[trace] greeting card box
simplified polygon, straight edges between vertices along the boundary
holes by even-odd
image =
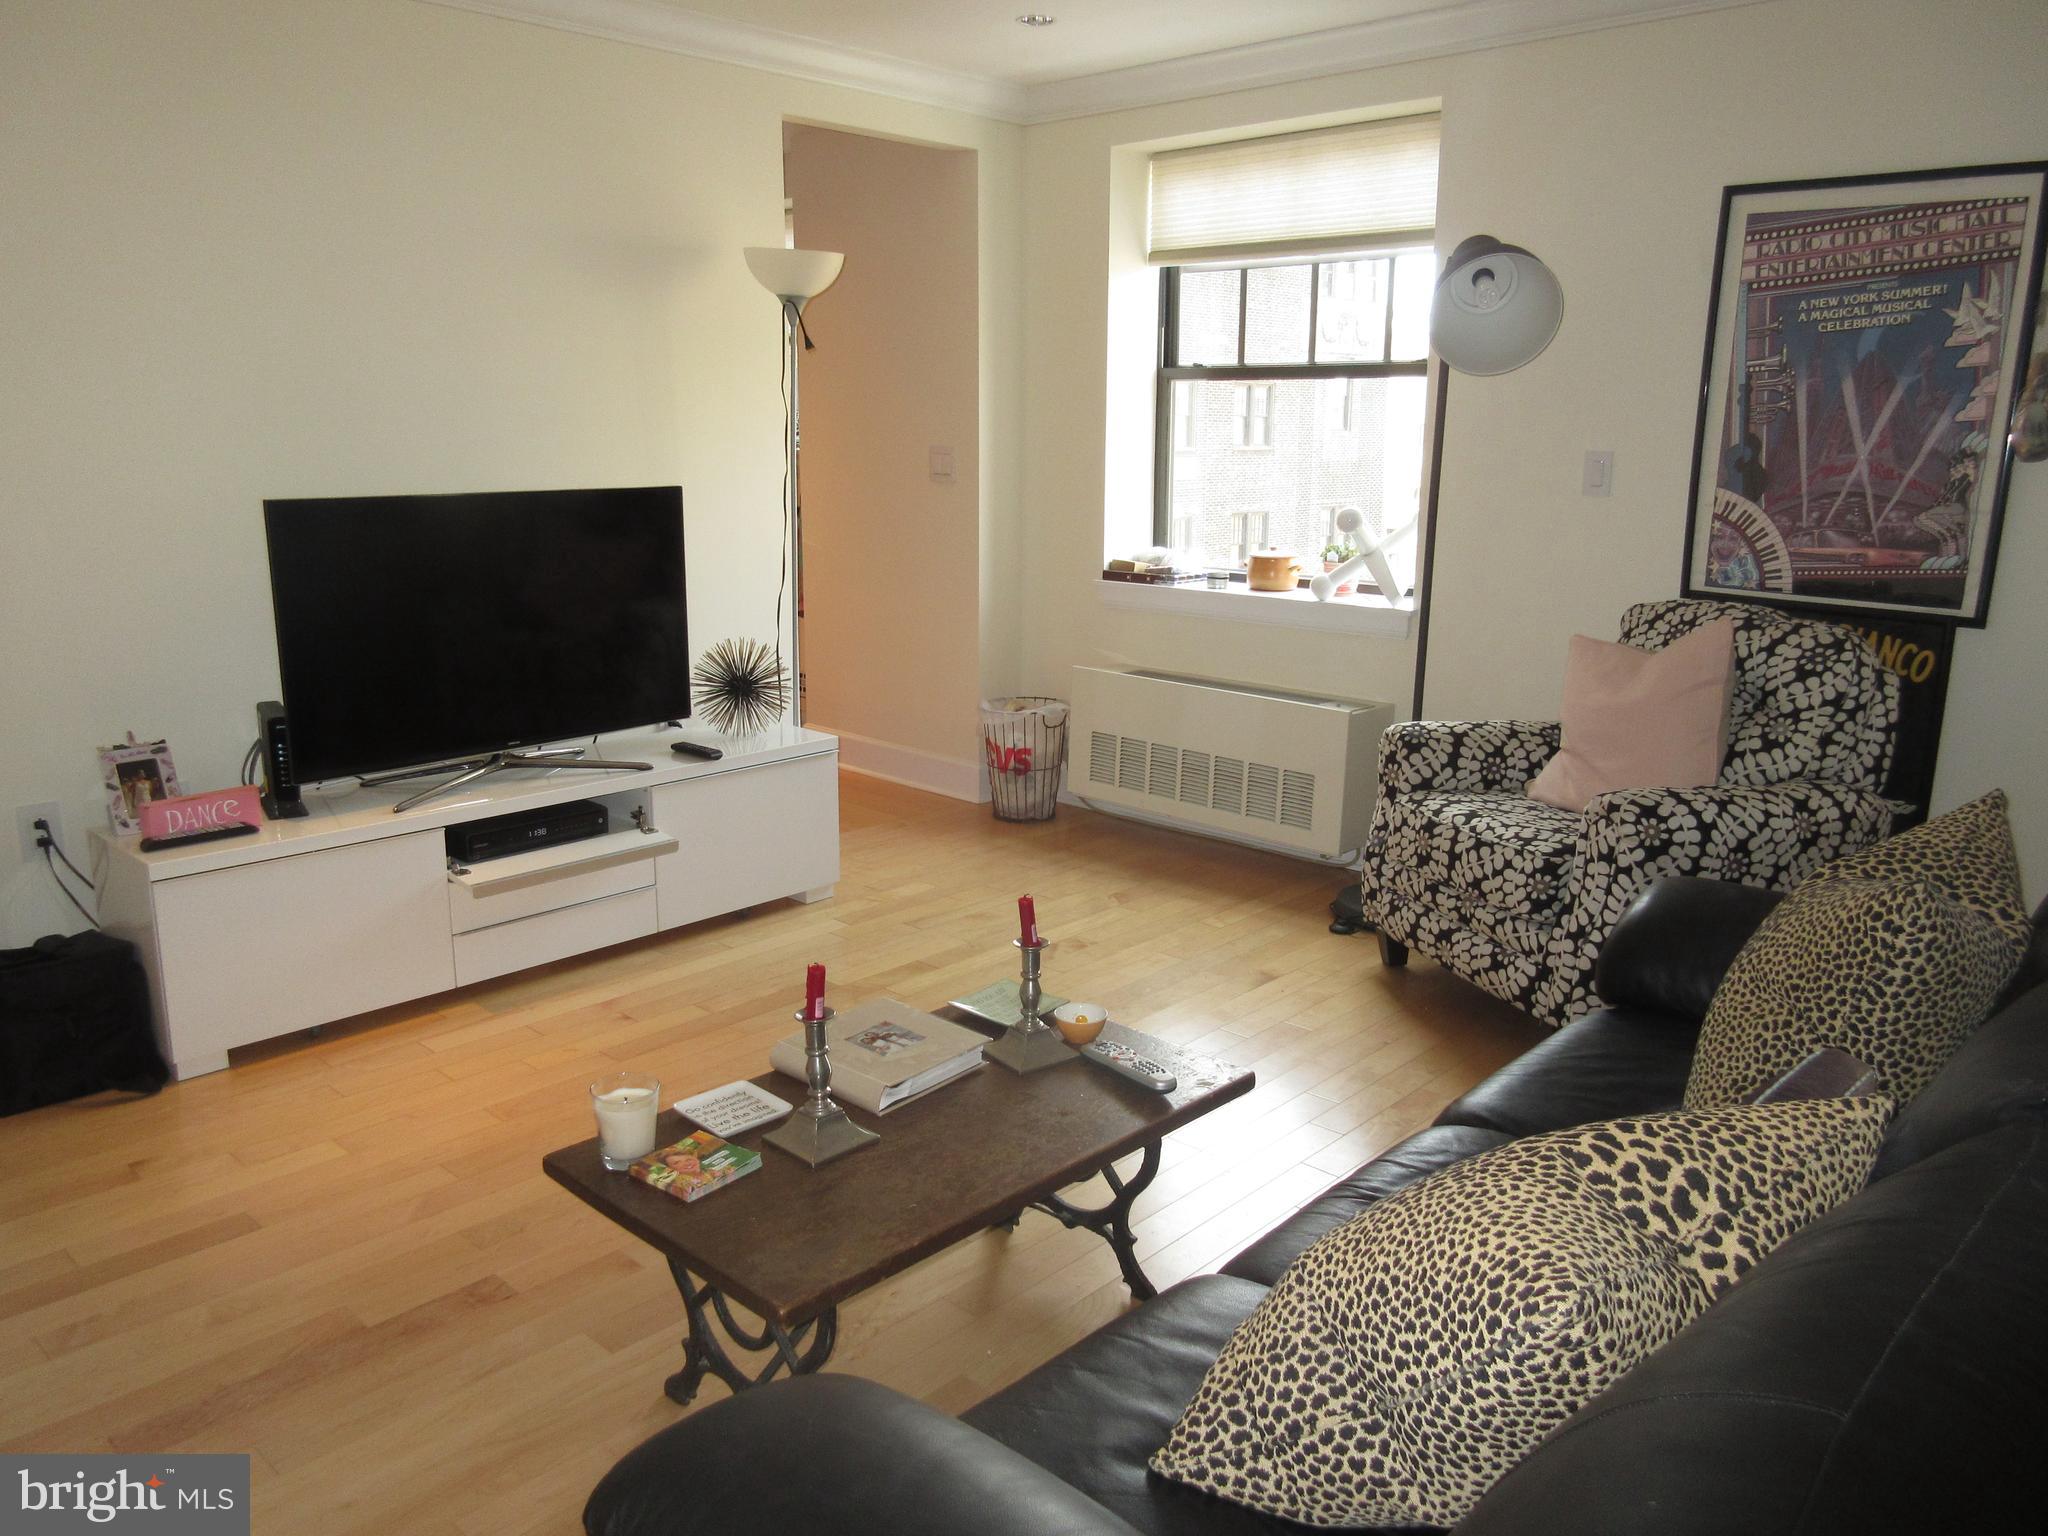
[[[141,833],[151,839],[174,839],[237,825],[261,826],[264,820],[257,787],[245,786],[170,799],[146,801],[137,806]]]

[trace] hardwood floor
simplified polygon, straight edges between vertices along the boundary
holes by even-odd
[[[1538,1027],[1422,961],[1382,971],[1369,939],[1325,932],[1334,871],[1064,808],[1052,824],[999,825],[981,808],[850,775],[842,780],[844,876],[831,902],[780,904],[338,1026],[235,1053],[235,1067],[138,1102],[97,1099],[0,1120],[0,1445],[10,1450],[250,1451],[257,1532],[487,1536],[576,1531],[583,1498],[616,1456],[679,1415],[660,1387],[679,1361],[680,1305],[662,1263],[542,1176],[541,1153],[589,1133],[585,1083],[628,1067],[658,1073],[670,1098],[759,1071],[800,996],[802,964],[825,960],[840,1004],[882,991],[928,1005],[1014,972],[1014,896],[1030,889],[1049,937],[1048,988],[1105,1001],[1123,1021],[1257,1069],[1257,1090],[1173,1137],[1136,1227],[1142,1263],[1161,1288],[1210,1268],[1353,1166],[1428,1121],[1448,1098],[1537,1039]],[[1106,1244],[1030,1212],[1017,1230],[969,1240],[847,1304],[833,1363],[956,1411],[1012,1380],[1129,1305]]]

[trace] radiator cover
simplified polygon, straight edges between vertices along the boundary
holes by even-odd
[[[1391,703],[1319,697],[1150,671],[1075,667],[1068,790],[1082,799],[1156,818],[1328,858],[1362,845],[1374,805],[1378,739],[1395,717]]]

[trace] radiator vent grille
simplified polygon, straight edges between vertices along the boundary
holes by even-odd
[[[1141,793],[1145,789],[1146,742],[1130,737],[1121,737],[1119,741],[1117,787]]]
[[[1094,730],[1090,735],[1089,778],[1092,783],[1111,785],[1115,783],[1116,738],[1110,733]]]
[[[1151,744],[1149,794],[1171,800],[1176,797],[1177,781],[1178,748],[1157,742]]]
[[[1282,824],[1306,831],[1313,828],[1315,789],[1315,776],[1311,773],[1291,769],[1283,771],[1279,820]]]
[[[1213,773],[1211,803],[1212,809],[1232,815],[1244,815],[1244,764],[1242,760],[1217,755],[1213,760]]]
[[[1245,815],[1249,818],[1275,822],[1278,818],[1279,786],[1279,769],[1272,765],[1252,763],[1247,770]]]
[[[1388,704],[1305,695],[1235,683],[1130,670],[1074,667],[1071,787],[1093,806],[1251,842],[1329,857],[1356,849],[1367,838],[1372,808],[1372,751],[1393,712]]]
[[[1309,772],[1242,760],[1101,731],[1089,733],[1088,778],[1091,783],[1116,786],[1155,797],[1308,831],[1313,829],[1317,776]]]

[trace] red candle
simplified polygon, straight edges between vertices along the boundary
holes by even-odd
[[[806,982],[806,997],[804,1011],[805,1018],[813,1020],[820,1017],[823,1005],[826,972],[823,963],[812,963],[807,967]]]
[[[1027,947],[1036,947],[1040,942],[1036,924],[1034,900],[1029,894],[1020,897],[1018,903],[1020,921],[1021,941]]]

